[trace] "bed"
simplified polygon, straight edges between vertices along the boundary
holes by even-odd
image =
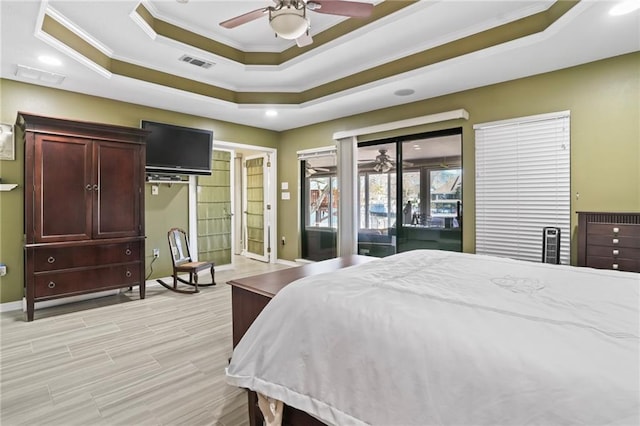
[[[640,425],[639,274],[519,261],[505,258],[431,250],[413,250],[334,272],[303,278],[285,287],[270,301],[235,348],[225,376],[228,382],[305,412],[327,424],[344,425],[554,425],[558,424],[619,425]]]

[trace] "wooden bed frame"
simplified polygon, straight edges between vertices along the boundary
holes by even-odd
[[[298,279],[308,276],[334,271],[346,267],[366,263],[376,258],[357,255],[349,255],[315,263],[307,264],[302,266],[229,281],[228,284],[232,286],[233,348],[237,345],[255,319],[274,296],[285,286]],[[285,405],[282,425],[309,426],[319,426],[325,424],[310,415],[300,410]],[[248,390],[248,406],[250,426],[261,426],[264,420],[257,403],[257,393]]]

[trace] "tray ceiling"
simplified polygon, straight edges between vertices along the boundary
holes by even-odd
[[[266,16],[231,30],[217,24],[234,16],[273,4],[269,1],[221,1],[191,0],[185,3],[173,0],[135,1],[1,1],[0,6],[2,30],[1,77],[274,130],[283,130],[559,69],[640,50],[640,12],[615,17],[608,14],[613,2],[581,1],[376,1],[372,17],[363,20],[308,12],[314,44],[300,49],[293,41],[275,37]],[[41,54],[60,59],[60,66],[39,62]],[[277,116],[266,116],[267,109],[277,110]]]

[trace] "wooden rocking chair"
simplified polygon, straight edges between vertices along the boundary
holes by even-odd
[[[173,286],[167,284],[158,278],[157,282],[170,290],[180,293],[199,293],[198,286],[211,286],[216,285],[215,278],[214,263],[209,261],[192,261],[189,243],[186,232],[179,228],[171,228],[168,233],[169,246],[173,265]],[[211,276],[211,283],[198,283],[198,272],[206,269],[210,270]],[[178,288],[178,281],[194,287],[194,290],[186,290]],[[179,273],[188,273],[190,277],[188,281],[178,276]]]

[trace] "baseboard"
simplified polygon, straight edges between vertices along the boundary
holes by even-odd
[[[311,260],[298,258],[294,260],[296,261],[295,262],[299,264],[300,263],[305,264],[316,263],[316,262]]]
[[[85,294],[38,302],[36,302],[34,310],[83,301],[109,296],[116,295],[122,290],[120,289],[115,289],[113,290],[109,290]],[[22,299],[18,301],[8,302],[0,304],[0,312],[8,312],[21,310],[26,313],[26,298],[23,297]],[[151,279],[146,281],[146,287],[159,286],[161,285],[155,281],[156,279]],[[171,277],[161,277],[158,279],[171,279]]]
[[[24,301],[14,301],[12,302],[7,302],[0,304],[0,312],[8,312],[13,311],[22,310],[23,302]]]
[[[99,298],[118,294],[121,289],[117,289],[113,290],[110,290],[62,298],[38,302],[35,303],[35,310],[77,302]],[[26,299],[22,297],[22,300],[4,303],[0,304],[0,312],[7,312],[21,310],[26,313]],[[157,279],[172,280],[171,276],[166,277],[161,277],[150,279],[146,281],[146,287],[159,286],[161,285],[156,281]],[[233,270],[233,264],[227,264],[215,267],[215,271]],[[283,260],[282,261],[278,260],[278,263],[283,263],[292,266],[299,266],[299,263]]]
[[[295,262],[283,259],[276,259],[276,262],[274,263],[281,264],[293,267],[300,266],[300,264]]]

